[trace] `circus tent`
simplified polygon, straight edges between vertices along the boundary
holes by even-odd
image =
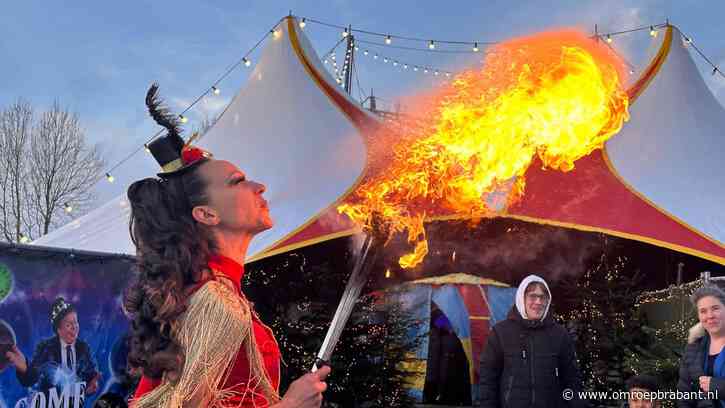
[[[527,174],[527,192],[521,201],[499,216],[588,231],[596,231],[645,242],[725,264],[725,215],[720,208],[725,199],[725,187],[720,179],[725,172],[725,112],[704,83],[677,28],[668,26],[654,58],[629,89],[631,118],[620,133],[606,143],[605,148],[577,161],[575,170],[565,173],[544,170],[533,164]],[[379,121],[350,98],[328,73],[292,16],[280,22],[279,35],[269,39],[261,58],[247,82],[199,144],[244,169],[251,178],[267,183],[272,213],[278,224],[254,240],[248,254],[251,261],[356,232],[350,222],[338,215],[335,209],[369,174],[366,165],[368,147]],[[107,252],[134,253],[128,234],[129,203],[121,196],[34,242],[41,245]],[[453,215],[442,213],[431,216],[443,220]]]

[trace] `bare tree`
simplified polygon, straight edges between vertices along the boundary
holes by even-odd
[[[3,142],[0,152],[0,162],[7,162],[0,174],[3,178],[3,186],[7,185],[13,189],[3,189],[2,204],[3,218],[2,223],[3,239],[10,241],[22,241],[22,236],[32,239],[48,233],[51,229],[67,219],[65,211],[72,208],[77,215],[78,210],[86,208],[92,199],[91,189],[102,171],[103,162],[97,147],[87,145],[78,116],[55,102],[49,110],[41,114],[37,121],[33,120],[32,110],[27,102],[17,102],[1,113],[0,138]]]
[[[47,234],[57,216],[64,211],[67,205],[85,209],[92,199],[90,188],[102,170],[103,162],[97,147],[87,146],[78,116],[61,107],[56,101],[50,109],[42,115],[32,134],[30,147],[30,202],[35,219],[34,223],[38,228],[41,235]]]
[[[0,198],[0,213],[2,217],[1,230],[3,239],[7,241],[21,241],[23,231],[28,229],[25,202],[27,194],[27,184],[28,168],[26,155],[27,147],[32,131],[32,121],[33,113],[30,104],[26,101],[20,99],[4,110],[0,111],[0,178],[2,182],[2,192]]]

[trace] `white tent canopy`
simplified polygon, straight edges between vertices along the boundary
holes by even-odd
[[[254,238],[248,255],[255,256],[315,217],[344,195],[363,174],[366,162],[366,150],[363,139],[351,120],[323,90],[321,81],[335,89],[339,98],[347,98],[351,104],[357,104],[344,93],[323,66],[303,32],[286,20],[279,25],[280,35],[270,36],[260,58],[247,83],[237,94],[218,120],[199,142],[199,146],[212,152],[216,158],[230,161],[244,171],[248,177],[267,186],[266,194],[276,226]],[[136,254],[128,229],[130,207],[124,194],[66,225],[33,242],[33,244],[105,252]],[[311,63],[318,77],[313,77],[305,62]],[[289,29],[295,30],[291,39]]]
[[[673,215],[711,239],[725,243],[725,159],[725,111],[707,87],[688,51],[686,43],[676,28],[668,53],[657,74],[631,107],[631,119],[619,134],[607,142],[607,152],[612,165],[627,183],[656,206]]]
[[[608,141],[605,148],[579,160],[574,170],[568,173],[544,171],[534,166],[528,169],[526,195],[503,216],[533,222],[607,233],[674,249],[725,264],[725,212],[721,211],[725,198],[725,111],[707,88],[676,28],[668,26],[657,54],[629,90],[632,117],[619,134]],[[234,162],[252,178],[266,183],[276,227],[254,240],[249,253],[252,260],[350,232],[350,224],[329,226],[335,203],[343,199],[366,175],[366,143],[370,142],[368,127],[377,121],[343,93],[316,56],[304,34],[291,17],[280,24],[280,35],[270,39],[249,81],[199,144],[222,158]],[[128,234],[128,204],[120,197],[34,242],[38,244],[96,251],[134,253]]]

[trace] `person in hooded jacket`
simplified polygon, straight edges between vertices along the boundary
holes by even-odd
[[[695,398],[684,398],[677,401],[677,406],[681,408],[725,408],[725,293],[717,287],[708,285],[697,289],[691,296],[691,301],[696,311],[699,323],[690,329],[688,339],[679,368],[678,391],[690,393],[701,393]]]
[[[551,302],[551,293],[546,282],[536,275],[529,275],[520,284],[516,293],[515,305],[509,313],[507,319],[496,324],[489,333],[486,347],[482,356],[480,374],[481,407],[487,408],[548,407],[582,406],[577,394],[581,389],[581,376],[577,364],[573,342],[567,330],[555,321],[548,313]]]

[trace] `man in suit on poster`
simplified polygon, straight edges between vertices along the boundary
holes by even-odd
[[[55,390],[55,397],[68,395],[71,399],[77,397],[82,399],[86,395],[96,393],[100,376],[88,344],[78,338],[79,330],[78,316],[72,304],[66,302],[63,298],[59,296],[51,307],[50,318],[56,336],[42,341],[37,345],[29,364],[22,352],[15,345],[10,351],[6,352],[6,357],[16,369],[16,376],[21,385],[25,387],[31,387],[35,385],[37,390],[46,396],[42,399],[48,402],[52,399],[51,395]],[[76,395],[77,384],[85,381],[85,389],[82,395]]]

